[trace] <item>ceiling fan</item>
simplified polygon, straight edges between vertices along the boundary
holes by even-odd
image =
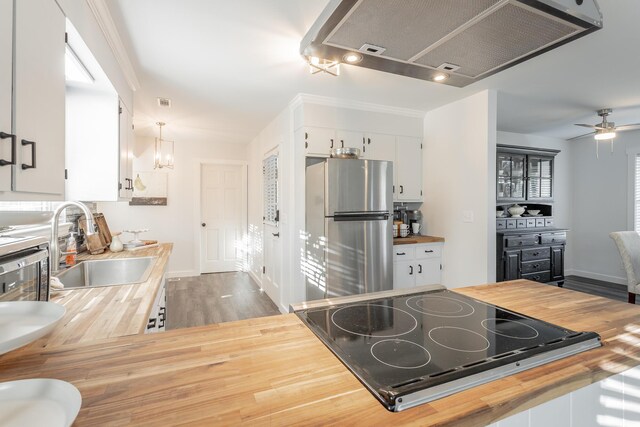
[[[612,113],[612,109],[606,108],[608,109],[602,109],[597,111],[598,116],[602,117],[602,122],[596,125],[582,124],[577,124],[575,125],[594,129],[594,131],[586,134],[571,138],[569,140],[579,139],[585,136],[593,134],[595,139],[599,141],[602,140],[613,140],[616,136],[617,132],[640,129],[640,123],[631,124],[616,126],[614,122],[607,121],[608,115]]]

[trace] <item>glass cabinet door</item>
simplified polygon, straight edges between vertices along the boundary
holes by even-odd
[[[498,153],[497,158],[497,200],[515,200],[520,199],[524,200],[525,194],[525,156],[521,155],[506,153]]]
[[[530,199],[551,199],[553,195],[552,192],[552,180],[553,158],[547,157],[537,157],[529,155],[528,164],[528,175],[527,198]]]

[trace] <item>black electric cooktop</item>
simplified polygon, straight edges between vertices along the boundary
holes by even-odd
[[[592,332],[575,332],[446,290],[440,290],[310,309],[296,313],[329,348],[389,410],[398,411],[423,403],[490,381],[601,345],[599,336]]]

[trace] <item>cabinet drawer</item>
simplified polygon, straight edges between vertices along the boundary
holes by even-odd
[[[534,228],[536,225],[536,219],[531,218],[526,220],[527,226],[529,228]]]
[[[544,218],[540,218],[535,220],[536,222],[536,227],[544,227],[545,225],[545,220]]]
[[[506,220],[502,219],[504,220],[497,220],[496,223],[496,228],[497,230],[506,229]]]
[[[528,274],[524,274],[522,275],[522,279],[530,280],[543,283],[546,283],[551,281],[551,276],[549,271],[544,271],[546,272],[540,272]]]
[[[509,229],[516,229],[517,227],[517,220],[511,219],[507,219],[506,222],[506,228]]]
[[[415,259],[436,258],[440,258],[442,254],[442,245],[428,245],[415,245]]]
[[[546,218],[545,221],[545,227],[552,227],[554,225],[554,221],[553,218]]]
[[[522,274],[527,274],[537,272],[548,271],[551,267],[551,263],[550,259],[546,259],[542,260],[538,260],[526,262],[522,262],[521,267]]]
[[[527,228],[527,220],[525,219],[519,219],[515,222],[517,223],[517,228]]]
[[[393,253],[394,261],[404,261],[413,260],[415,257],[415,245],[397,245],[393,247]]]
[[[524,246],[530,246],[538,244],[538,237],[535,235],[529,235],[525,236],[513,236],[505,238],[505,243],[506,247],[511,247],[509,248]]]
[[[550,259],[550,250],[549,246],[544,248],[540,248],[528,249],[522,250],[522,261],[540,260],[545,259]]]
[[[542,244],[559,244],[566,243],[566,233],[551,233],[547,234],[542,234],[541,236],[541,240]]]

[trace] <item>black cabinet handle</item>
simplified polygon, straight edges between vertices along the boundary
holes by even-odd
[[[334,148],[334,140],[332,139],[330,139],[330,144],[331,142],[330,148]]]
[[[536,256],[537,256],[541,253],[539,252],[535,252],[531,255]]]
[[[166,320],[162,319],[160,325],[159,323],[158,328],[164,328],[165,326],[165,321]]]
[[[418,268],[418,273],[421,274],[422,272],[422,267],[419,263],[418,267],[419,269]]]
[[[400,194],[403,194],[403,185],[400,185]]]
[[[272,233],[272,236],[277,237],[281,236],[280,235],[279,231],[278,233]]]
[[[11,159],[12,160],[8,161],[4,159],[0,159],[0,166],[13,165],[17,164],[16,163],[16,136],[13,134],[6,133],[4,132],[0,132],[0,139],[12,138],[11,139]]]
[[[396,255],[401,256],[403,256],[407,254],[403,252],[401,253],[396,253]]]
[[[541,280],[540,279],[540,276],[536,275],[535,277],[534,275],[534,279],[537,281]]]
[[[395,185],[393,185],[392,188],[392,193],[395,193]]]
[[[539,268],[540,266],[540,264],[534,264],[533,267],[535,268]]]
[[[151,318],[153,319],[149,319],[149,321],[147,325],[147,329],[151,329],[156,327],[156,325],[157,319],[155,318]]]
[[[413,266],[410,265],[409,267],[410,269],[410,273],[408,274],[413,275]]]
[[[23,139],[22,138],[21,145],[24,146],[31,145],[31,165],[29,165],[24,163],[23,162],[21,166],[23,170],[30,169],[35,169],[36,167],[36,142],[34,141],[30,141]]]
[[[367,138],[367,144],[371,144],[371,139],[369,138]]]
[[[125,178],[125,182],[126,180],[128,183],[124,190],[134,190],[133,185],[133,180],[129,178]]]
[[[425,253],[432,253],[435,251],[431,250],[425,250]]]
[[[344,140],[341,140],[341,148],[344,148]]]

